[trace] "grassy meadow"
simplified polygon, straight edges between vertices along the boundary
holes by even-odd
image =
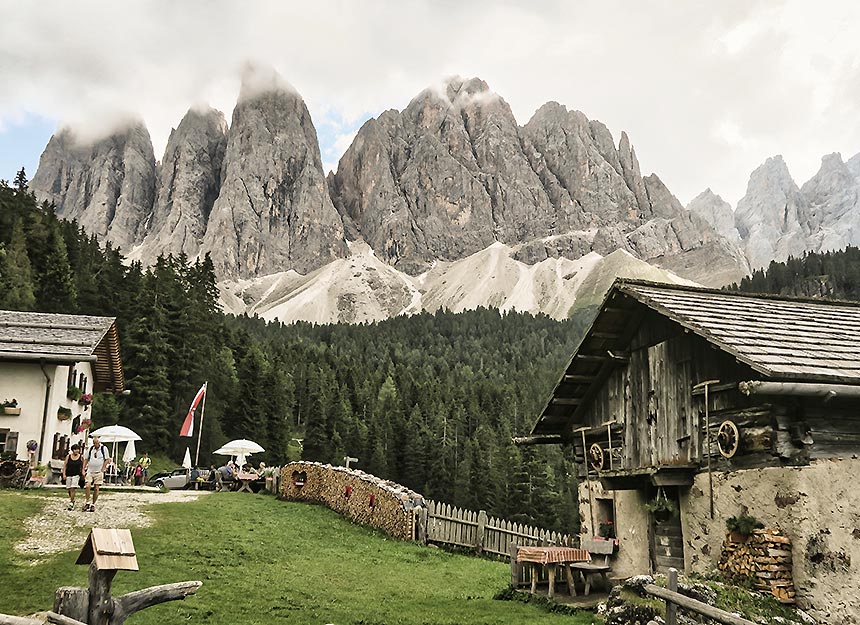
[[[220,625],[293,624],[379,625],[518,624],[583,624],[595,622],[595,616],[586,612],[572,615],[552,614],[534,605],[492,599],[509,581],[509,565],[390,539],[381,533],[351,523],[324,507],[278,501],[271,497],[230,492],[204,496],[194,502],[159,504],[148,508],[155,520],[154,526],[132,530],[141,571],[117,573],[113,595],[157,584],[200,579],[204,584],[195,597],[147,609],[127,621],[133,625],[163,625],[185,622]],[[33,562],[12,549],[24,535],[23,521],[42,507],[42,497],[26,498],[14,491],[0,491],[0,612],[21,615],[50,608],[55,588],[66,585],[86,586],[86,567],[74,565],[78,552],[66,552]]]

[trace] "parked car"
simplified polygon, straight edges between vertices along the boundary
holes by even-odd
[[[164,489],[187,489],[193,486],[191,475],[192,469],[188,469],[180,467],[168,472],[161,472],[152,476],[148,482],[149,485]],[[204,488],[208,481],[209,470],[201,468],[197,470],[200,476],[203,480],[201,484]]]

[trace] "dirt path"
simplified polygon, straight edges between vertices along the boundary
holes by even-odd
[[[26,538],[14,546],[15,551],[22,555],[37,558],[80,548],[91,527],[131,528],[147,527],[153,522],[145,507],[154,504],[192,501],[209,493],[189,491],[171,491],[167,492],[104,492],[100,495],[96,512],[83,512],[83,492],[78,493],[76,510],[67,511],[68,498],[26,495],[44,501],[44,506],[41,512],[25,520]]]

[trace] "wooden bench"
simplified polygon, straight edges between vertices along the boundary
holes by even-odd
[[[590,556],[585,550],[580,548],[523,546],[516,549],[516,562],[531,566],[531,594],[535,593],[539,569],[546,569],[548,578],[548,586],[547,597],[554,598],[556,567],[561,565],[567,574],[567,578],[570,590],[572,596],[576,596],[571,572],[568,566],[572,563],[588,560]]]
[[[612,569],[608,559],[615,551],[615,541],[581,537],[581,548],[587,550],[591,556],[591,561],[585,562],[575,562],[568,565],[572,569],[578,571],[584,584],[584,594],[589,596],[592,584],[593,577],[598,575],[602,578],[603,586],[607,591],[611,589],[607,574]]]

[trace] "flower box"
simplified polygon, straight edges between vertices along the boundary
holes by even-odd
[[[21,413],[21,407],[3,407],[3,414],[10,416],[19,416]]]
[[[62,421],[70,420],[72,416],[72,412],[70,408],[59,407],[57,413],[57,418]]]

